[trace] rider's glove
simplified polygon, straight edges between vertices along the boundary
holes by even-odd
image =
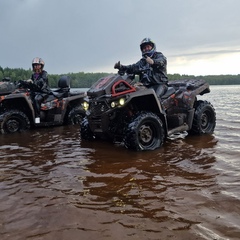
[[[121,69],[121,65],[119,60],[116,64],[115,62],[114,69]]]
[[[33,83],[32,79],[27,79],[29,80],[24,80],[29,83]]]
[[[136,82],[134,85],[134,87],[143,86],[143,83],[139,82]]]
[[[154,64],[154,60],[147,56],[146,59],[147,63],[150,63],[148,64],[153,65]]]

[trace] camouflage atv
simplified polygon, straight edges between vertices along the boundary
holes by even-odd
[[[72,92],[70,89],[70,80],[68,76],[62,76],[59,80],[57,90],[51,92],[45,101],[41,104],[40,119],[40,123],[35,123],[35,116],[32,93],[39,90],[35,84],[20,80],[16,86],[10,89],[9,84],[3,87],[0,96],[0,133],[11,133],[18,132],[35,127],[44,127],[61,125],[66,124],[80,124],[85,114],[81,104],[84,100],[85,94],[84,92]]]
[[[153,150],[162,146],[165,139],[173,134],[180,133],[186,131],[191,134],[209,134],[213,133],[216,123],[216,115],[215,110],[210,102],[201,100],[197,100],[197,95],[202,95],[210,92],[209,84],[203,80],[182,80],[169,82],[169,86],[167,91],[161,100],[157,97],[154,90],[141,86],[134,85],[134,76],[123,74],[115,74],[100,79],[87,91],[88,101],[84,102],[86,114],[81,126],[81,138],[84,140],[105,139],[114,142],[120,142],[124,144],[126,148],[138,151],[143,150]]]

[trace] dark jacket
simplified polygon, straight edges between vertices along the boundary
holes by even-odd
[[[51,92],[50,91],[50,89],[48,85],[48,75],[46,71],[44,70],[40,73],[33,73],[31,77],[31,80],[32,78],[34,84],[37,85],[40,90],[40,92],[47,93]]]
[[[145,58],[140,59],[137,63],[131,65],[123,66],[123,64],[120,70],[125,70],[125,71],[130,74],[135,74],[139,75],[140,79],[140,83],[141,81],[144,85],[153,86],[151,85],[156,85],[166,83],[168,82],[167,71],[167,60],[165,56],[160,52],[155,52],[153,56],[151,58],[153,59],[154,63],[155,64],[151,65],[147,62]],[[145,78],[147,77],[148,79]]]

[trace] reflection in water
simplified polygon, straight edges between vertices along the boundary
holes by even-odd
[[[171,215],[166,209],[166,203],[173,202],[173,197],[169,198],[172,192],[177,190],[179,186],[187,192],[201,190],[205,187],[209,187],[215,184],[215,174],[205,170],[210,169],[215,160],[211,152],[215,144],[214,138],[209,136],[204,138],[205,147],[197,143],[196,147],[192,141],[191,144],[180,138],[170,142],[162,149],[151,152],[130,153],[122,148],[117,151],[113,148],[109,148],[109,145],[104,143],[94,152],[89,154],[89,158],[96,159],[87,166],[89,172],[83,182],[84,186],[84,201],[80,200],[80,204],[74,203],[76,206],[89,208],[89,200],[92,209],[99,209],[103,208],[111,212],[126,213],[135,214],[142,217],[161,218],[161,213],[169,218]],[[154,199],[164,203],[156,206]]]

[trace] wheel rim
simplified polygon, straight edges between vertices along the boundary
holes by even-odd
[[[139,130],[139,139],[141,143],[141,144],[145,146],[151,144],[154,136],[153,130],[151,126],[149,125],[142,125]]]
[[[80,124],[82,122],[82,118],[81,114],[76,114],[73,116],[73,120],[72,123],[75,124]]]
[[[205,112],[202,116],[201,121],[202,128],[205,129],[208,125],[208,120],[209,122],[208,117],[208,116]]]
[[[74,109],[69,113],[67,123],[71,125],[81,124],[83,119],[83,114],[80,110],[76,109]]]
[[[211,123],[211,112],[207,111],[206,111],[202,114],[201,121],[201,127],[203,130],[207,130],[209,127]]]
[[[7,121],[6,126],[7,130],[12,133],[17,132],[19,130],[20,126],[19,120],[18,122],[16,119],[9,119],[11,120]]]

